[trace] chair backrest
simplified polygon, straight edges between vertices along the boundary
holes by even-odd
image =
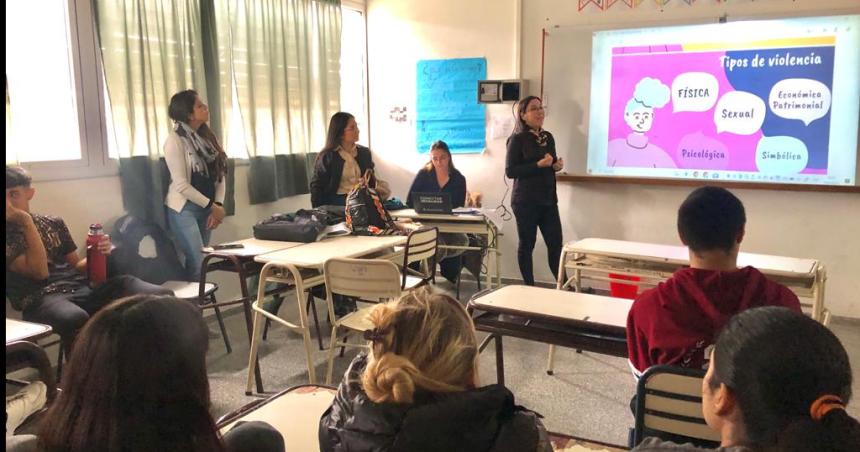
[[[328,300],[332,300],[332,294],[337,294],[368,300],[394,299],[401,294],[400,271],[394,263],[388,260],[380,259],[361,259],[333,258],[326,261],[324,265],[324,277]]]
[[[720,435],[706,425],[702,412],[702,381],[706,371],[665,365],[651,366],[644,372],[638,381],[635,420],[634,445],[638,445],[645,436],[656,436],[678,442],[691,442],[700,446],[713,447],[719,444]]]
[[[38,345],[31,342],[23,341],[10,342],[6,344],[6,369],[7,373],[26,368],[33,368],[38,371],[39,379],[47,386],[47,401],[52,402],[56,396],[57,392],[56,380],[54,372],[49,359],[44,349]]]
[[[428,281],[435,277],[436,265],[436,259],[438,244],[438,228],[434,227],[430,228],[421,228],[410,232],[407,238],[407,242],[404,251],[404,257],[402,269],[402,277],[401,286],[405,286],[406,282],[406,277],[411,273]],[[423,262],[427,260],[427,265],[424,272],[417,271],[410,269],[409,264],[416,262]]]
[[[111,262],[115,267],[116,273],[132,275],[152,284],[161,284],[169,280],[185,280],[185,272],[181,264],[174,244],[163,229],[154,223],[148,222],[131,215],[125,215],[116,222],[111,238],[116,248],[111,254]]]

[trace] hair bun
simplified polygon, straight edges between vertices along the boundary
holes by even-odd
[[[391,353],[386,353],[377,359],[370,362],[363,375],[362,382],[364,389],[371,401],[378,403],[388,402],[403,403],[412,403],[415,389],[414,375],[416,375],[417,370],[412,362],[402,356]]]

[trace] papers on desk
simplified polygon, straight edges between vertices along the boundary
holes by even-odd
[[[460,207],[452,209],[452,214],[457,215],[478,215],[482,213],[479,209],[467,207]]]
[[[317,238],[317,242],[318,241],[328,238],[341,236],[348,235],[352,232],[347,225],[345,221],[334,225],[326,226]]]
[[[488,220],[493,223],[497,231],[501,232],[503,228],[503,224],[504,222],[501,214],[497,212],[497,209],[481,209],[480,211],[486,218]]]

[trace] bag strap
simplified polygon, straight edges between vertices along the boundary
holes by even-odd
[[[368,187],[375,188],[376,186],[376,181],[375,179],[373,170],[369,167],[365,172],[363,176],[365,183]]]

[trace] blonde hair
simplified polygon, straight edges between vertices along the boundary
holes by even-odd
[[[447,295],[435,294],[425,288],[403,296],[400,300],[378,305],[368,314],[368,319],[374,326],[370,357],[362,377],[362,385],[370,400],[379,403],[385,402],[412,403],[416,387],[432,392],[459,392],[474,387],[477,377],[476,361],[478,353],[474,324],[463,306],[456,300]]]

